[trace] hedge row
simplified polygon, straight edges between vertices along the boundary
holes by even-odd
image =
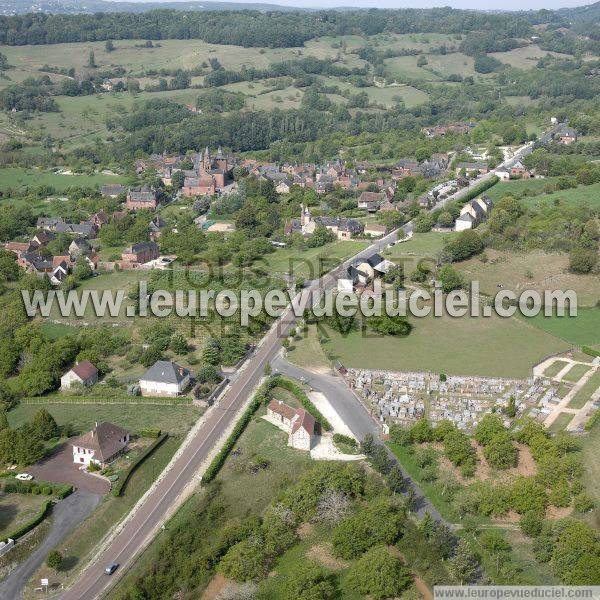
[[[69,484],[57,484],[40,480],[36,481],[20,481],[15,479],[11,479],[4,482],[2,486],[3,493],[13,493],[39,495],[54,495],[59,499],[63,499],[73,492],[73,486]],[[6,475],[2,474],[2,477],[7,477]]]
[[[61,404],[116,404],[139,405],[182,405],[191,404],[192,400],[189,396],[169,397],[134,396],[128,395],[100,396],[90,396],[80,395],[76,396],[60,395],[50,395],[52,396],[32,397],[25,397],[20,400],[21,404],[34,405]]]
[[[132,463],[126,472],[122,475],[120,479],[112,489],[112,495],[117,496],[121,496],[126,485],[131,476],[134,472],[145,459],[159,446],[167,439],[168,435],[167,433],[163,433]]]
[[[590,356],[595,357],[600,357],[600,350],[597,350],[588,346],[583,346],[582,348],[582,352]]]
[[[202,484],[204,485],[211,482],[216,476],[239,438],[244,431],[254,414],[267,398],[266,393],[274,387],[273,382],[273,377],[263,385],[252,399],[249,405],[227,439],[223,447],[214,458],[202,477]]]
[[[463,196],[460,197],[457,201],[458,204],[463,205],[475,198],[498,183],[500,179],[495,175],[487,180],[477,185]]]
[[[327,420],[319,411],[308,397],[302,388],[290,380],[280,377],[276,377],[275,387],[280,387],[289,391],[298,399],[306,411],[310,413],[320,425],[323,430],[328,431],[332,431],[332,426]]]
[[[41,505],[40,509],[36,515],[28,522],[24,524],[20,527],[8,535],[7,538],[15,540],[19,539],[21,537],[30,531],[35,527],[42,522],[48,513],[52,504],[52,500],[47,500]]]

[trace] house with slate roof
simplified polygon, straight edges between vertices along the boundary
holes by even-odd
[[[89,466],[91,462],[99,465],[103,467],[111,462],[120,454],[124,451],[128,444],[130,439],[130,432],[124,428],[108,422],[103,422],[99,424],[97,422],[94,428],[87,433],[72,440],[71,444],[73,451],[73,462],[80,465]]]
[[[182,394],[189,386],[191,382],[191,374],[189,370],[173,362],[161,360],[152,365],[140,378],[139,383],[141,394],[144,396],[176,396]]]

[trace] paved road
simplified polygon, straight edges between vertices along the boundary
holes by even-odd
[[[297,321],[289,307],[274,327],[264,338],[254,354],[246,363],[243,376],[235,378],[219,401],[207,414],[206,419],[171,468],[157,484],[140,507],[94,562],[87,567],[73,586],[62,595],[63,600],[91,600],[102,595],[119,578],[119,571],[109,578],[102,573],[105,565],[113,562],[128,566],[156,534],[169,513],[170,508],[177,500],[224,433],[262,376],[265,365],[273,359],[279,350],[282,338]],[[383,249],[391,242],[397,240],[397,230],[376,242],[320,279],[310,283],[309,289],[314,290],[334,287],[338,276],[352,263]],[[472,183],[470,187],[457,192],[459,196],[492,175],[484,175]],[[412,230],[412,224],[408,223],[401,228],[406,233]],[[525,150],[520,150],[511,161],[520,157]],[[448,202],[456,198],[450,197],[443,202]]]
[[[49,551],[53,549],[75,528],[90,514],[100,501],[102,495],[84,492],[78,490],[54,506],[52,514],[53,523],[49,534],[24,562],[19,565],[5,580],[0,583],[0,600],[14,600],[20,597],[22,589],[27,581],[44,562]]]
[[[290,363],[278,355],[272,363],[274,369],[283,374],[305,382],[314,389],[324,394],[334,409],[358,440],[362,440],[368,434],[372,434],[376,439],[381,434],[381,430],[377,422],[340,377],[330,375],[313,373]],[[425,496],[417,483],[413,481],[392,453],[388,451],[390,456],[402,471],[407,487],[414,490],[416,500],[415,507],[415,512],[421,519],[427,511],[436,520],[445,522],[436,508]]]

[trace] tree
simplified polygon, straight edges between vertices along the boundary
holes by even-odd
[[[375,599],[381,599],[399,596],[412,582],[411,572],[401,563],[399,559],[391,555],[389,550],[384,546],[376,546],[365,553],[358,561],[352,570],[348,578],[350,586],[357,592],[363,596],[368,596]]]
[[[398,465],[393,465],[390,469],[387,478],[387,484],[390,489],[394,495],[401,492],[404,487],[404,478],[401,470]],[[1,429],[1,423],[0,426]]]
[[[450,568],[453,574],[460,583],[462,585],[473,583],[477,576],[479,571],[479,564],[477,559],[466,540],[460,539],[457,545],[455,553],[450,562]]]
[[[422,443],[429,442],[433,441],[434,437],[434,432],[432,427],[429,421],[425,418],[421,418],[411,427],[410,432],[411,439],[416,443]]]
[[[301,564],[286,577],[283,589],[286,598],[296,598],[299,600],[327,600],[337,598],[337,592],[333,576],[317,565],[311,562],[305,562]]]
[[[537,511],[529,511],[520,516],[519,524],[522,532],[529,537],[537,537],[542,531],[544,524],[544,519]]]
[[[493,467],[499,469],[508,469],[517,465],[518,457],[518,452],[507,432],[503,432],[493,436],[489,443],[484,449],[484,455],[489,464]]]
[[[202,360],[206,363],[210,365],[215,365],[219,364],[220,360],[220,349],[217,340],[211,339],[207,340],[202,352]]]
[[[171,179],[171,184],[173,188],[178,190],[182,188],[184,184],[185,176],[185,174],[180,170],[179,170],[172,174]]]
[[[576,247],[570,252],[569,259],[569,270],[578,274],[586,274],[591,272],[598,262],[598,250],[581,247]]]
[[[451,266],[447,264],[441,267],[438,272],[438,277],[441,283],[441,289],[446,294],[452,291],[463,287],[463,277]]]
[[[32,426],[35,433],[39,439],[47,441],[59,435],[59,428],[53,416],[45,409],[41,409],[35,414]]]
[[[9,424],[7,416],[5,411],[3,410],[1,411],[0,412],[0,431],[4,430],[9,428]]]
[[[474,436],[477,441],[484,446],[490,443],[493,437],[506,431],[501,419],[496,415],[490,414],[486,414],[477,425],[475,429]]]
[[[105,51],[108,53],[112,52],[116,49],[115,48],[113,41],[109,39],[109,40],[106,41],[105,46]]]
[[[148,348],[144,350],[140,357],[140,361],[143,366],[147,368],[151,366],[156,362],[163,359],[162,350],[158,347],[152,343]]]
[[[181,355],[187,353],[189,348],[186,338],[180,333],[178,332],[173,334],[170,340],[169,346],[172,351],[176,354]]]
[[[95,60],[95,56],[93,51],[90,51],[87,64],[88,68],[92,68],[92,69],[97,67]]]
[[[533,477],[516,477],[510,488],[510,499],[512,508],[521,515],[530,511],[535,511],[539,513],[544,513],[548,502],[547,494],[543,486],[536,482]]]
[[[51,550],[47,556],[46,561],[46,565],[50,568],[57,572],[60,571],[63,565],[63,558],[60,552],[56,550]]]

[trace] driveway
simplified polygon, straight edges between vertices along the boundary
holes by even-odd
[[[84,492],[101,495],[106,494],[110,489],[110,484],[102,477],[79,470],[79,466],[73,463],[73,458],[71,446],[66,443],[57,448],[57,449],[52,455],[33,465],[26,470],[36,478],[47,481],[71,484],[75,486],[75,488]]]
[[[101,495],[81,491],[77,491],[53,506],[52,515],[53,522],[49,534],[24,562],[17,566],[4,581],[0,582],[0,599],[5,600],[15,600],[21,597],[21,592],[24,585],[45,560],[48,553],[53,549],[74,529],[88,516],[101,500]]]
[[[314,389],[324,394],[332,407],[358,440],[364,439],[365,435],[372,434],[377,440],[382,433],[378,423],[361,402],[348,387],[341,377],[317,373],[306,370],[290,363],[279,353],[272,363],[273,370],[306,383]],[[415,494],[416,499],[414,511],[420,519],[427,513],[440,522],[445,522],[435,506],[426,498],[418,485],[408,474],[391,451],[385,446],[389,456],[398,466],[402,472],[405,482],[406,489],[412,488]]]

